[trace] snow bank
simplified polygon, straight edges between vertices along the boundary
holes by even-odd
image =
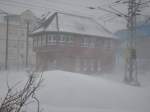
[[[150,87],[133,87],[119,82],[115,82],[111,80],[109,80],[105,78],[92,76],[88,75],[84,75],[76,73],[67,72],[61,71],[49,71],[43,73],[43,77],[44,81],[38,93],[38,97],[39,97],[41,103],[41,107],[44,108],[44,112],[149,112],[150,110]],[[8,79],[13,82],[17,80],[24,80],[27,75],[27,74],[23,72],[24,73],[18,73],[12,74],[14,73],[9,74],[10,78]],[[7,85],[5,84],[1,84],[5,82],[6,81],[2,80],[6,78],[3,73],[0,73],[0,95],[3,90],[7,88],[1,85]]]
[[[95,111],[99,110],[99,109],[104,111],[115,110],[121,110],[134,111],[138,111],[149,112],[150,110],[149,103],[150,105],[150,92],[148,89],[144,88],[133,87],[131,86],[119,83],[115,83],[115,82],[98,77],[93,77],[91,76],[74,73],[59,71],[53,71],[49,72],[44,72],[43,76],[45,80],[43,84],[43,87],[39,94],[41,98],[41,102],[47,107],[48,111],[52,111],[56,110],[56,112],[62,112],[63,109],[58,109],[57,107],[65,108],[65,112],[75,112],[69,110],[73,110],[75,109],[71,109],[67,110],[66,108],[76,108],[78,111],[77,107],[78,108],[82,110],[89,108],[90,111],[90,109],[94,109]]]

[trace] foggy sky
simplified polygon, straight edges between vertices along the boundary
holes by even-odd
[[[94,18],[111,31],[114,32],[120,29],[122,29],[126,28],[126,21],[122,18],[118,18],[113,16],[113,15],[97,9],[91,10],[86,7],[92,6],[93,7],[97,7],[99,6],[107,8],[114,0],[0,0],[0,8],[7,12],[12,13],[18,14],[22,12],[27,9],[29,9],[34,12],[36,16],[40,17],[43,14],[48,13],[46,12],[60,11],[77,14],[79,15],[90,16]],[[119,10],[123,12],[125,11],[125,7],[121,7],[123,6],[119,7],[115,7]],[[149,10],[147,10],[144,12],[147,16],[149,14]]]

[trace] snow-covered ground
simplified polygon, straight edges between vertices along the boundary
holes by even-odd
[[[150,78],[146,75],[140,77],[141,84],[144,84],[140,87],[137,87],[126,85],[117,79],[118,75],[116,75],[112,76],[112,74],[106,75],[108,76],[102,75],[85,75],[77,73],[66,72],[62,71],[49,71],[43,73],[43,77],[44,81],[39,91],[38,92],[38,96],[40,100],[41,104],[41,108],[44,108],[43,112],[150,112]],[[6,81],[7,77],[5,76],[8,76],[9,84],[14,84],[19,81],[23,81],[27,78],[27,74],[24,72],[0,72],[0,96],[3,96],[5,92],[7,86],[6,85]],[[116,81],[115,79],[116,76]]]

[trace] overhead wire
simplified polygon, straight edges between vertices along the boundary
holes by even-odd
[[[7,1],[9,0],[1,0],[0,3],[6,5],[10,5],[11,6],[12,5],[20,7],[24,6],[22,7],[27,8],[33,8],[31,9],[35,8],[38,9],[36,8],[40,9],[39,8],[44,10],[48,10],[48,11],[50,10],[55,11],[62,12],[65,10],[63,9],[58,5],[57,7],[57,5],[53,3],[48,3],[42,4],[43,6],[35,4],[37,5],[34,4],[36,3],[31,2],[33,3],[29,2],[31,3],[28,3],[20,1],[11,0]],[[80,12],[82,11],[78,11],[76,10],[78,9],[74,10],[69,9],[69,11],[74,12],[80,14],[84,14],[82,13]],[[58,8],[53,8],[56,7]],[[66,6],[68,6],[67,4]],[[83,8],[85,8],[84,6]]]
[[[57,7],[56,3],[58,2],[53,3],[52,1],[51,3],[49,2],[40,3],[41,5],[38,4],[38,0],[37,3],[30,2],[30,3],[25,2],[21,1],[11,0],[0,0],[0,4],[2,4],[8,6],[8,5],[10,6],[14,5],[12,6],[23,8],[21,7],[28,9],[35,10],[33,9],[40,10],[41,12],[41,8],[45,14],[46,11],[52,11],[61,12],[65,12],[63,11],[65,10],[60,7],[58,6],[61,5],[60,3]],[[104,15],[103,15],[97,18],[103,21],[104,22],[110,21],[116,18],[111,15],[106,16],[108,15],[106,14]],[[84,15],[79,11],[71,10],[69,8],[69,11],[77,13],[80,15]],[[71,3],[64,2],[64,3],[61,1],[62,4],[66,4],[73,6],[79,6],[77,5],[71,5]],[[89,16],[93,16],[91,15],[89,14]],[[83,5],[78,5],[81,6]],[[83,8],[85,8],[84,6]]]

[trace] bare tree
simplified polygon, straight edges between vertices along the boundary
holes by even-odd
[[[39,101],[36,96],[35,98],[35,92],[39,89],[37,88],[39,88],[42,81],[42,73],[39,77],[39,74],[34,73],[30,73],[29,77],[28,78],[28,79],[23,87],[23,88],[18,91],[15,90],[15,87],[18,85],[12,86],[14,87],[9,87],[8,83],[7,85],[8,89],[6,94],[1,103],[0,104],[0,112],[20,112],[23,107],[28,103],[29,100],[33,98],[34,100],[36,99],[38,102],[38,112],[39,110]]]

